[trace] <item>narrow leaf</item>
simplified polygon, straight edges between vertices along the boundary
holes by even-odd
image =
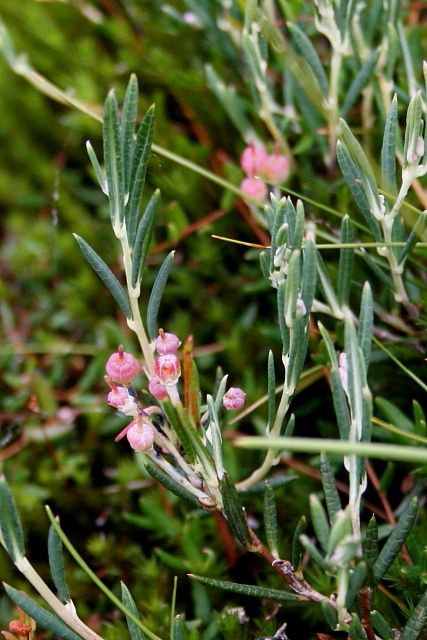
[[[240,497],[234,485],[229,479],[227,474],[225,474],[220,483],[220,488],[223,501],[224,513],[230,526],[232,532],[237,541],[244,545],[249,545],[251,542],[251,538],[244,511],[240,501]]]
[[[13,602],[38,623],[43,628],[50,631],[63,640],[81,640],[81,636],[74,632],[66,625],[57,616],[41,606],[28,596],[7,584],[3,583],[6,592]]]
[[[158,333],[157,317],[161,301],[166,283],[173,264],[174,251],[171,251],[163,262],[159,270],[152,289],[148,303],[147,310],[147,328],[150,339],[154,340]]]
[[[190,463],[194,464],[197,454],[197,447],[195,444],[192,430],[189,431],[183,424],[177,411],[174,405],[173,405],[168,401],[163,401],[163,409],[168,421],[174,430],[178,437],[178,439]]]
[[[337,295],[338,302],[341,308],[344,306],[347,307],[349,302],[349,295],[351,287],[351,281],[353,266],[354,250],[351,248],[341,248],[339,256]],[[353,242],[353,226],[349,216],[345,215],[342,221],[340,237],[340,242],[344,244],[348,244]]]
[[[354,569],[350,570],[348,587],[345,602],[346,609],[350,609],[353,605],[360,591],[364,584],[367,573],[367,568],[365,562],[361,561],[362,562],[358,562]]]
[[[0,540],[14,563],[21,557],[25,555],[24,537],[21,522],[14,498],[4,475],[0,475]]]
[[[285,320],[284,310],[285,300],[285,284],[283,281],[279,286],[277,290],[277,305],[278,319],[281,337],[282,342],[283,346],[283,354],[287,354],[289,349],[289,329],[286,325]]]
[[[404,245],[398,254],[397,258],[399,265],[403,265],[405,261],[408,257],[418,241],[420,240],[425,229],[427,225],[427,210],[424,210],[419,216],[413,228]]]
[[[129,243],[131,247],[134,243],[138,220],[139,210],[146,177],[147,167],[150,154],[154,127],[154,118],[155,108],[153,104],[147,111],[138,131],[134,147],[131,170],[129,199],[126,208],[126,215]]]
[[[121,599],[126,609],[130,611],[135,617],[139,617],[140,615],[133,598],[124,582],[121,582]],[[140,628],[127,616],[126,619],[130,637],[131,640],[144,640],[144,635]]]
[[[287,26],[292,35],[292,39],[299,54],[304,58],[311,69],[319,84],[321,90],[325,97],[328,93],[328,81],[322,64],[316,50],[313,46],[310,40],[300,28],[295,24],[288,22]]]
[[[276,413],[276,384],[275,369],[273,352],[270,349],[268,359],[268,419],[267,426],[268,430],[270,431],[273,425],[275,419]]]
[[[113,227],[121,223],[123,218],[124,200],[124,179],[121,152],[119,124],[118,109],[117,102],[113,91],[110,92],[105,102],[104,110],[103,129],[104,157],[104,164],[106,173],[110,206],[110,214]]]
[[[128,194],[130,189],[131,167],[136,121],[138,102],[138,82],[135,74],[132,74],[128,83],[124,101],[121,128],[121,150],[123,162],[123,166],[125,186],[125,193]]]
[[[191,579],[206,585],[224,590],[225,591],[253,597],[255,597],[277,601],[300,601],[304,599],[296,594],[280,590],[244,584],[236,583],[209,578],[203,576],[192,574],[188,574]]]
[[[359,98],[361,92],[371,79],[374,73],[376,64],[378,60],[379,54],[379,50],[374,50],[366,60],[361,68],[352,81],[346,93],[345,99],[341,109],[341,117],[346,119],[350,111],[353,106]]]
[[[300,252],[298,251],[293,252],[289,262],[288,271],[286,282],[284,306],[285,323],[289,328],[293,326],[294,320],[296,313],[296,301],[297,301],[300,284]]]
[[[372,340],[373,330],[373,317],[374,313],[373,306],[374,308],[371,288],[369,282],[365,282],[363,289],[359,316],[358,337],[358,344],[362,350],[366,369],[368,368],[370,360]]]
[[[303,255],[302,286],[301,296],[305,307],[306,313],[309,314],[311,310],[315,293],[317,281],[317,254],[314,241],[310,239],[306,239],[304,244]]]
[[[49,529],[48,540],[48,550],[49,564],[52,578],[56,588],[59,598],[64,602],[69,602],[71,599],[66,582],[65,576],[63,552],[63,546],[60,538],[54,527],[51,525]]]
[[[374,578],[377,583],[381,581],[385,575],[388,569],[398,554],[408,535],[415,521],[418,508],[418,499],[413,497],[406,509],[402,514],[380,553],[373,567],[373,572]]]
[[[278,546],[279,542],[279,531],[277,517],[277,510],[276,501],[273,488],[266,481],[265,485],[264,500],[264,523],[266,536],[269,550],[277,559],[279,557]]]
[[[93,167],[100,187],[104,194],[108,196],[108,185],[106,177],[105,172],[101,167],[98,160],[95,152],[89,140],[88,142],[87,140],[86,145],[87,152],[90,159]]]
[[[349,627],[349,636],[350,640],[367,640],[367,636],[362,626],[359,617],[354,611],[351,615],[351,621]]]
[[[393,195],[397,194],[396,171],[396,140],[398,120],[398,109],[397,96],[395,95],[390,106],[387,116],[385,126],[381,154],[381,185],[383,189]]]
[[[371,619],[375,630],[380,637],[384,640],[394,640],[395,636],[393,631],[391,627],[382,615],[376,609],[371,612]]]
[[[110,292],[116,301],[118,305],[127,318],[131,318],[132,314],[128,296],[119,282],[112,272],[102,259],[90,246],[85,240],[76,234],[73,234],[80,247],[81,251],[88,262],[98,276]]]
[[[303,549],[303,545],[301,544],[300,537],[306,530],[307,526],[307,522],[305,516],[302,516],[299,521],[295,529],[292,541],[292,545],[291,560],[293,566],[297,571],[302,561]]]
[[[221,480],[224,475],[224,467],[222,451],[222,436],[218,416],[215,408],[215,404],[212,397],[209,393],[207,396],[207,400],[209,416],[209,426],[211,437],[212,447],[212,451],[217,477]]]
[[[304,534],[300,535],[300,540],[301,544],[310,557],[315,561],[323,571],[330,572],[330,565],[312,542],[309,537]]]
[[[421,598],[418,603],[403,630],[400,637],[400,640],[416,640],[424,627],[427,620],[427,590]]]
[[[345,180],[351,192],[355,202],[361,212],[373,235],[377,241],[381,241],[381,236],[378,223],[373,215],[366,195],[363,187],[363,183],[361,179],[361,172],[352,158],[345,144],[338,140],[336,150],[336,154],[339,166]]]
[[[142,276],[149,250],[153,233],[155,220],[160,201],[160,191],[156,190],[150,199],[139,222],[132,251],[132,273],[131,277],[132,285],[135,287],[139,279],[142,279]]]
[[[316,536],[316,537],[324,551],[327,549],[330,532],[330,527],[323,506],[315,494],[310,494],[310,510],[312,523]]]
[[[182,485],[161,469],[151,460],[147,456],[143,455],[143,464],[149,475],[170,491],[179,497],[189,502],[192,506],[200,508],[200,504],[195,496]]]
[[[411,99],[407,112],[406,124],[403,154],[403,167],[405,167],[409,164],[418,164],[418,155],[416,151],[418,144],[418,139],[421,134],[422,121],[422,101],[420,92],[418,91]]]
[[[336,515],[342,508],[341,503],[337,489],[335,480],[331,466],[327,457],[323,452],[321,455],[320,470],[323,492],[324,492],[327,509],[330,522],[332,523]]]

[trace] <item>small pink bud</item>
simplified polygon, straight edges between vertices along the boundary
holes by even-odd
[[[175,385],[177,382],[181,372],[180,364],[176,355],[172,354],[159,355],[155,360],[154,370],[161,383],[166,386],[171,385]]]
[[[146,451],[152,447],[155,435],[155,429],[151,423],[143,422],[141,418],[139,418],[128,428],[126,435],[131,448],[138,452]]]
[[[30,633],[32,630],[30,626],[17,619],[13,620],[9,623],[9,631],[19,636],[28,637]]]
[[[261,201],[266,199],[267,193],[267,188],[265,184],[261,179],[254,177],[246,177],[242,182],[240,186],[240,190],[246,195],[250,197]]]
[[[179,339],[175,334],[171,333],[164,332],[163,329],[159,329],[159,335],[155,341],[155,345],[158,355],[172,354],[176,353],[181,343]]]
[[[231,387],[226,393],[223,398],[223,403],[224,407],[228,410],[238,410],[243,407],[245,402],[246,394],[242,389],[238,388]]]
[[[259,173],[264,179],[268,181],[281,183],[289,176],[289,159],[284,155],[277,153],[272,154],[268,155]]]
[[[240,162],[242,168],[248,176],[252,177],[258,175],[262,169],[267,158],[267,152],[263,147],[252,145],[245,148],[241,156]]]
[[[131,354],[123,351],[123,347],[120,345],[117,352],[111,355],[107,361],[106,368],[107,373],[111,379],[118,383],[126,385],[132,382],[139,372],[140,368],[139,364],[135,357]]]
[[[108,404],[116,408],[124,405],[128,402],[130,393],[126,387],[115,387],[108,393],[107,400]]]
[[[158,400],[162,400],[168,397],[168,393],[165,386],[162,384],[157,376],[153,376],[150,381],[148,387],[151,394]]]

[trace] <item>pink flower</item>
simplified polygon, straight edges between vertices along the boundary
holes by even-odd
[[[172,354],[159,355],[155,360],[154,371],[162,385],[168,386],[176,384],[181,372],[180,364],[176,355]]]
[[[117,352],[111,355],[107,361],[106,366],[107,375],[114,381],[126,385],[132,382],[139,372],[140,368],[139,364],[135,357],[131,354],[123,351],[123,347],[120,345]]]
[[[267,195],[267,188],[265,184],[261,179],[254,177],[246,177],[242,182],[240,186],[240,190],[246,195],[257,200],[264,201]]]
[[[108,404],[113,407],[118,408],[124,405],[128,402],[130,393],[126,387],[118,387],[114,385],[110,388],[113,389],[108,393],[107,400]]]
[[[159,335],[155,341],[155,345],[158,355],[174,354],[176,353],[181,343],[179,339],[175,334],[171,333],[164,332],[163,329],[159,329]]]
[[[237,410],[243,407],[245,402],[246,394],[242,389],[238,388],[231,387],[226,393],[223,398],[223,404],[226,410]]]
[[[279,183],[283,182],[289,175],[289,159],[284,155],[277,153],[268,155],[259,173],[265,180]]]
[[[145,422],[139,418],[128,428],[126,435],[131,448],[138,452],[146,451],[151,448],[154,442],[155,432],[155,428],[151,423]]]
[[[158,400],[162,400],[168,397],[168,393],[166,387],[162,384],[157,376],[153,376],[150,381],[148,387],[151,394]]]
[[[241,156],[240,163],[242,168],[249,177],[253,177],[259,175],[267,159],[267,154],[266,150],[262,147],[253,145],[249,145],[249,146],[245,148]]]

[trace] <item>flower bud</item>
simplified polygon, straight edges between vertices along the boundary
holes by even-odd
[[[30,626],[17,619],[13,620],[9,623],[9,631],[19,636],[28,637],[28,636],[32,630]]]
[[[246,177],[242,182],[240,186],[240,190],[246,195],[257,200],[264,200],[267,195],[267,188],[265,184],[261,179],[254,177]]]
[[[114,386],[108,394],[107,399],[108,404],[113,407],[118,409],[119,407],[124,405],[128,402],[130,393],[126,387],[118,387]]]
[[[138,452],[146,451],[151,448],[154,442],[155,433],[155,429],[152,424],[145,422],[144,423],[140,417],[128,428],[126,435],[131,448]]]
[[[132,382],[139,372],[140,368],[139,364],[135,357],[131,354],[123,351],[123,347],[120,345],[117,352],[111,355],[107,361],[106,366],[107,375],[114,381],[126,385]]]
[[[268,156],[266,151],[263,147],[252,145],[245,148],[241,156],[240,162],[242,168],[248,176],[252,177],[258,175],[261,171],[263,166],[266,161]]]
[[[161,384],[168,386],[169,385],[175,385],[177,382],[181,372],[180,364],[176,355],[172,354],[159,355],[155,360],[154,370]]]
[[[168,393],[165,386],[161,383],[159,378],[157,376],[153,376],[150,381],[148,387],[151,394],[158,400],[162,400],[168,397]]]
[[[231,387],[226,393],[223,398],[223,404],[226,410],[238,410],[243,407],[245,402],[246,394],[242,389],[238,388]]]
[[[155,347],[159,355],[174,354],[176,353],[181,343],[179,339],[175,334],[171,333],[164,332],[163,329],[159,329],[159,335],[155,341]]]
[[[277,153],[268,155],[260,170],[259,175],[267,181],[279,183],[283,182],[289,176],[289,159],[284,155]]]

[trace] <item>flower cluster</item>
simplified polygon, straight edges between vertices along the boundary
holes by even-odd
[[[250,145],[244,149],[240,160],[241,166],[246,175],[240,186],[242,192],[251,197],[260,200],[265,200],[267,193],[267,187],[266,182],[277,183],[283,182],[289,176],[289,159],[282,154],[275,152],[268,154],[263,146]]]

